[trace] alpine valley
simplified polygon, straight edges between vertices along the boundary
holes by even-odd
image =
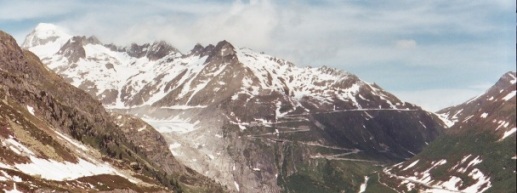
[[[53,24],[39,24],[26,38],[19,48],[10,36],[3,34],[0,45],[3,97],[1,113],[3,154],[9,154],[16,158],[1,161],[0,181],[6,190],[13,188],[100,191],[129,190],[139,192],[165,191],[180,192],[464,192],[515,192],[515,129],[515,72],[508,72],[486,93],[465,103],[433,113],[399,99],[377,85],[364,82],[355,75],[329,67],[298,67],[288,61],[244,48],[239,48],[226,41],[207,46],[197,45],[186,54],[163,41],[125,46],[105,44],[94,37],[72,36]],[[68,177],[56,171],[33,169],[39,165],[81,171]]]

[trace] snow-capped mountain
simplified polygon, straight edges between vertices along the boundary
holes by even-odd
[[[516,86],[517,78],[515,72],[507,72],[497,81],[498,82],[483,94],[473,98],[462,104],[446,108],[438,112],[457,124],[462,123],[479,122],[479,119],[484,120],[492,120],[492,125],[485,128],[492,130],[503,139],[516,132],[515,118],[514,120],[511,114],[506,114],[506,116],[500,114],[492,113],[493,109],[498,109],[505,105],[510,106],[515,104]]]
[[[164,138],[149,125],[137,118],[108,113],[99,102],[85,92],[66,83],[64,79],[47,69],[33,53],[21,49],[10,35],[0,31],[0,110],[0,179],[0,190],[7,192],[162,192],[189,190],[223,192],[222,187],[205,177],[180,164],[168,150],[168,145]],[[54,33],[48,33],[46,37],[57,40]],[[34,45],[45,42],[33,38]]]
[[[468,193],[483,192],[516,192],[516,134],[516,72],[508,72],[501,77],[498,82],[483,94],[459,105],[443,109],[439,112],[453,120],[455,124],[447,130],[445,135],[435,140],[418,155],[409,160],[384,169],[381,176],[382,181],[388,184],[395,189],[402,192],[409,192],[416,190],[431,192],[464,192]]]
[[[370,108],[397,109],[414,109],[417,107],[402,102],[374,85],[363,82],[353,75],[330,68],[299,68],[287,61],[263,54],[244,48],[234,48],[229,42],[223,41],[215,46],[211,45],[204,47],[197,44],[189,54],[182,54],[176,49],[164,42],[123,47],[102,44],[94,37],[72,37],[50,24],[40,24],[26,38],[22,46],[37,54],[48,67],[70,81],[74,85],[101,99],[104,105],[113,108],[133,108],[146,105],[175,108],[206,106],[231,97],[235,99],[277,93],[293,99],[291,105],[305,109],[317,110],[322,106],[339,109],[366,109]],[[209,92],[210,98],[206,97]]]
[[[323,185],[331,192],[358,191],[365,176],[380,164],[401,161],[417,153],[442,132],[444,124],[438,117],[414,105],[401,101],[375,84],[366,83],[352,74],[328,67],[312,68],[302,68],[284,60],[245,48],[238,48],[226,41],[207,46],[197,45],[188,53],[184,54],[165,42],[161,42],[123,47],[102,43],[94,37],[63,35],[48,41],[38,40],[46,34],[65,34],[56,27],[46,23],[37,27],[27,37],[24,47],[39,56],[49,69],[56,72],[75,86],[84,90],[101,101],[104,106],[113,110],[136,115],[141,117],[160,131],[170,144],[170,151],[183,163],[238,192],[268,192],[291,191],[300,192],[301,184],[308,187],[304,192]],[[330,177],[329,169],[338,171],[333,178],[343,181],[339,183],[321,179],[313,179],[314,174]],[[342,167],[358,166],[362,169],[347,173]],[[34,46],[29,42],[45,42]]]

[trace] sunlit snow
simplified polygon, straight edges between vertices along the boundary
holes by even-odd
[[[515,90],[511,92],[504,97],[503,96],[503,100],[507,101],[514,97],[515,95],[516,97],[516,91]]]
[[[30,113],[33,115],[35,115],[35,113],[34,108],[28,105],[27,104],[27,109],[29,112]]]
[[[115,174],[115,170],[111,166],[107,164],[101,164],[97,165],[79,158],[79,163],[62,162],[58,162],[53,160],[49,160],[38,158],[31,156],[30,159],[32,163],[22,164],[16,164],[14,167],[23,172],[32,175],[36,175],[40,176],[45,179],[54,180],[67,180],[76,179],[82,177],[103,174]]]

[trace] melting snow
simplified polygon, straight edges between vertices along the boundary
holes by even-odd
[[[467,166],[467,167],[474,166],[482,162],[482,160],[478,158],[480,157],[478,156],[475,158],[470,162],[469,163]]]
[[[457,184],[462,182],[461,178],[455,176],[451,176],[451,178],[447,181],[442,183],[442,186],[447,189],[452,190],[458,190]]]
[[[507,131],[505,131],[502,137],[503,138],[498,139],[500,140],[503,140],[509,136],[513,134],[517,131],[517,128],[515,127]]]
[[[366,176],[364,177],[365,181],[365,182],[360,185],[360,188],[359,193],[364,193],[367,187],[367,183],[369,178]]]
[[[405,168],[400,171],[404,171],[415,166],[419,161],[420,160],[417,160],[415,161],[410,164]]]
[[[137,130],[139,132],[144,131],[147,127],[148,126],[144,126],[140,128]]]
[[[12,176],[10,175],[6,172],[2,170],[0,170],[0,171],[2,175],[0,177],[0,181],[7,181],[22,182],[22,179],[18,176]]]
[[[12,190],[5,190],[4,189],[5,193],[23,193],[17,189],[17,187],[16,183],[14,183],[13,188]]]
[[[442,120],[447,127],[448,128],[452,127],[457,121],[457,117],[456,117],[455,121],[453,116],[452,120],[448,118],[449,117],[445,114],[435,114],[436,116]],[[455,117],[457,114],[456,112],[456,114]]]
[[[515,90],[511,92],[504,97],[503,100],[507,101],[514,97],[516,95],[516,91]]]
[[[171,149],[175,149],[181,147],[181,144],[176,142],[175,142],[169,145],[170,150]]]
[[[490,188],[491,186],[490,178],[484,175],[479,169],[475,168],[474,168],[470,174],[469,172],[469,176],[473,178],[475,180],[477,180],[478,181],[474,184],[463,190],[465,192],[470,192],[474,193],[479,192],[483,192]]]
[[[30,113],[33,115],[35,115],[35,113],[34,108],[28,105],[27,104],[27,109],[29,112]]]
[[[235,181],[234,182],[235,187],[237,190],[237,192],[240,192],[240,188],[238,183]]]
[[[29,155],[35,155],[34,153],[22,144],[17,141],[11,136],[9,136],[9,138],[4,140],[3,144],[4,143],[9,146],[10,149],[14,152],[20,155],[28,154]]]
[[[494,130],[497,130],[501,128],[501,127],[506,128],[508,127],[510,123],[503,120],[500,120],[496,122],[500,125]]]
[[[488,113],[484,113],[479,117],[484,118],[486,118],[488,115]]]
[[[414,183],[421,184],[430,188],[422,192],[428,193],[450,193],[455,192],[474,193],[486,191],[491,185],[489,178],[482,173],[479,169],[475,168],[468,174],[475,182],[475,183],[461,190],[458,188],[462,186],[463,181],[458,177],[452,176],[446,181],[437,181],[431,178],[430,171],[434,168],[440,165],[447,163],[447,160],[441,160],[437,162],[431,162],[432,166],[426,170],[422,172],[415,172],[413,176],[397,176],[389,172],[392,169],[384,169],[383,171],[387,174],[393,177],[403,180],[401,184],[406,184],[408,190],[412,190],[414,187]],[[466,168],[460,168],[458,172],[472,166],[475,166],[483,161],[478,156],[469,162]],[[456,168],[459,164],[465,163],[471,155],[467,155],[455,166],[452,169]]]
[[[84,151],[87,151],[88,149],[85,145],[81,144],[81,143],[74,140],[56,131],[55,133],[65,140],[78,148],[79,148]]]
[[[62,181],[63,180],[69,180],[76,179],[81,177],[104,174],[117,174],[115,170],[111,166],[107,164],[101,164],[97,165],[79,158],[79,163],[62,162],[58,162],[51,160],[42,159],[31,156],[30,159],[33,163],[23,164],[16,164],[14,167],[23,172],[32,175],[38,175],[45,179]]]
[[[0,168],[12,169],[12,167],[8,165],[1,162],[0,163]]]

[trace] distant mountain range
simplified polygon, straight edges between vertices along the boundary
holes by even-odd
[[[402,101],[377,85],[362,81],[355,75],[332,68],[301,68],[288,61],[244,48],[238,48],[225,40],[209,46],[196,45],[189,53],[183,53],[167,43],[162,41],[140,45],[119,46],[103,43],[96,38],[70,35],[51,24],[39,24],[26,38],[21,47],[35,53],[44,65],[28,51],[22,51],[35,65],[21,65],[25,61],[7,51],[3,56],[8,74],[17,74],[21,85],[35,85],[36,90],[15,95],[8,89],[8,95],[21,107],[28,103],[24,96],[42,91],[65,102],[55,103],[68,110],[56,110],[52,104],[30,105],[20,111],[26,119],[44,119],[54,124],[55,135],[62,136],[78,145],[97,151],[97,159],[110,160],[112,164],[106,172],[89,174],[84,176],[104,175],[127,181],[126,185],[93,187],[91,191],[127,189],[134,191],[239,192],[408,192],[416,191],[441,192],[515,192],[515,148],[515,72],[509,72],[492,88],[484,94],[464,104],[444,109],[437,114],[423,110],[418,106]],[[14,164],[6,164],[7,168],[47,184],[45,177],[21,170]],[[124,170],[153,183],[151,187],[135,182],[116,171]],[[25,147],[35,152],[34,147],[23,139],[23,133],[13,137]],[[8,50],[19,50],[6,35],[2,42],[8,42]],[[79,185],[69,185],[60,188],[64,190],[78,189]],[[88,95],[69,86],[65,82],[85,91]],[[9,85],[12,79],[5,79],[2,85]],[[92,157],[91,153],[83,151],[82,156]],[[106,179],[94,177],[100,184]],[[53,160],[40,155],[41,160]],[[59,186],[44,186],[54,190]],[[73,177],[67,180],[81,181]]]

